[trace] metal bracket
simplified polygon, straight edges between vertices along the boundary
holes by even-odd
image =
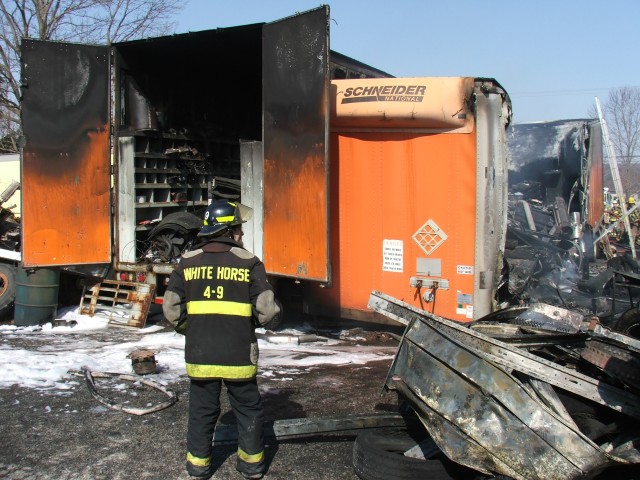
[[[432,288],[436,285],[439,290],[449,290],[449,280],[437,278],[432,278],[416,276],[412,276],[410,279],[410,287],[415,288],[421,287],[426,288]]]

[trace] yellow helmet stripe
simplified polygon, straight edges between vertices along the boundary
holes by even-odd
[[[223,216],[215,217],[215,219],[218,223],[222,223],[231,222],[235,219],[235,216],[231,215],[233,216]]]
[[[196,315],[203,314],[219,314],[234,315],[246,317],[250,317],[252,314],[252,305],[249,303],[245,303],[225,301],[193,301],[187,302],[187,313]]]

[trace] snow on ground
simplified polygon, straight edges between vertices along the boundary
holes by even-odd
[[[156,350],[157,373],[145,376],[165,385],[169,385],[186,376],[184,361],[184,337],[158,326],[152,326],[140,329],[108,326],[106,318],[79,315],[76,309],[59,310],[57,318],[66,321],[69,326],[55,326],[51,323],[33,327],[18,327],[10,325],[0,325],[0,389],[15,385],[64,393],[85,380],[70,373],[86,367],[93,371],[132,374],[132,364],[128,354],[141,348]],[[392,355],[387,348],[359,346],[345,348],[341,341],[330,339],[320,342],[297,344],[293,342],[284,344],[259,339],[260,356],[259,367],[259,376],[275,378],[286,381],[289,375],[295,375],[321,364],[343,365],[354,364],[363,365],[371,361],[390,359]],[[302,330],[288,330],[277,333],[283,337],[309,333]],[[258,329],[257,333],[265,333],[264,329]],[[21,347],[15,345],[29,345]]]

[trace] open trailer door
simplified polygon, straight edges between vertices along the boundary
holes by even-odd
[[[263,89],[264,221],[263,259],[268,273],[281,276],[326,282],[330,281],[329,258],[329,227],[328,216],[329,206],[328,103],[329,77],[329,6],[323,7],[265,25],[263,29]]]
[[[111,261],[109,126],[109,55],[106,47],[28,40],[22,42],[22,123],[25,140],[22,157],[22,254],[24,266],[56,266],[107,263]]]

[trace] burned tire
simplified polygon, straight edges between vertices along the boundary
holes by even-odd
[[[0,320],[3,320],[11,311],[14,305],[16,290],[16,279],[17,269],[15,266],[4,264],[0,264]]]
[[[356,475],[363,480],[436,479],[467,479],[482,478],[478,472],[468,469],[453,462],[441,454],[428,460],[424,460],[403,456],[404,452],[418,444],[404,429],[390,432],[378,432],[370,431],[359,434],[354,443],[353,450],[353,465]]]
[[[612,326],[612,329],[619,332],[637,339],[640,339],[640,307],[634,307],[627,310],[617,319]]]

